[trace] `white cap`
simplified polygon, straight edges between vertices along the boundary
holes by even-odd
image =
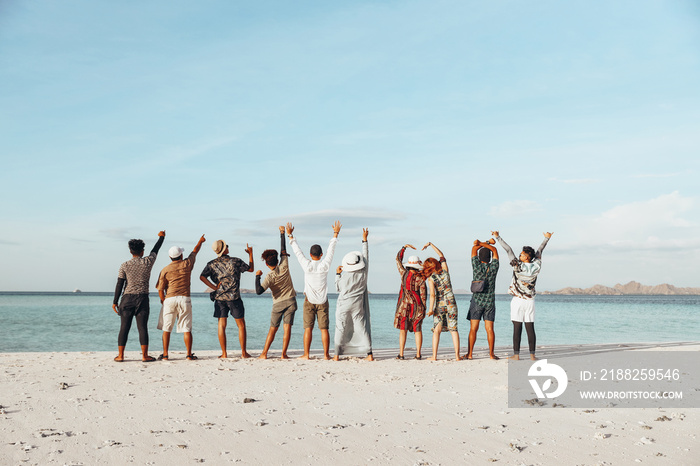
[[[174,246],[170,248],[168,253],[170,258],[174,259],[181,256],[184,252],[184,248],[178,247],[179,246]]]

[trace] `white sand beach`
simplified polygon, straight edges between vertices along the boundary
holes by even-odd
[[[444,465],[448,464],[561,465],[698,464],[698,434],[700,427],[697,409],[584,409],[544,407],[532,410],[507,407],[507,360],[491,361],[483,348],[475,353],[476,360],[458,362],[449,359],[449,347],[441,352],[442,361],[395,360],[396,350],[376,350],[374,363],[353,359],[337,362],[316,359],[310,361],[270,359],[264,360],[233,358],[219,361],[217,352],[198,353],[199,361],[184,360],[184,354],[172,352],[170,361],[142,363],[137,352],[127,353],[127,362],[113,363],[114,353],[0,353],[0,465],[33,464],[88,465],[101,464],[315,464],[322,462],[345,465],[370,464]],[[654,344],[621,348],[617,345],[569,346],[544,348],[539,356],[607,350],[626,351],[654,348]],[[700,345],[667,345],[667,351],[699,351]]]

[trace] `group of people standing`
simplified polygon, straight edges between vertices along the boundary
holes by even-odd
[[[431,247],[439,257],[423,260],[411,255],[404,264],[404,254],[407,248],[415,249],[410,243],[402,247],[396,257],[401,283],[394,324],[399,331],[399,359],[403,360],[407,333],[414,332],[416,344],[416,359],[422,359],[422,323],[426,315],[433,318],[432,360],[436,360],[441,332],[451,332],[456,359],[471,359],[480,321],[484,320],[491,359],[499,359],[494,353],[495,283],[499,263],[496,239],[506,251],[514,271],[509,291],[512,296],[511,317],[514,327],[513,342],[514,358],[518,360],[523,322],[527,332],[531,359],[535,359],[534,307],[535,285],[541,266],[541,254],[552,234],[548,232],[538,250],[525,246],[518,259],[496,230],[491,234],[496,238],[486,242],[474,241],[471,257],[473,273],[472,297],[467,318],[470,322],[468,353],[462,357],[457,326],[457,306],[445,257],[438,247],[429,242],[422,249]],[[156,286],[162,306],[157,327],[162,330],[163,352],[157,359],[148,354],[149,282],[152,268],[165,237],[165,231],[161,231],[151,253],[144,257],[145,243],[138,238],[128,241],[132,258],[120,265],[112,308],[121,318],[116,361],[123,362],[126,343],[133,320],[137,321],[143,361],[169,360],[170,335],[174,328],[183,335],[189,361],[198,359],[192,351],[192,332],[191,275],[197,255],[206,239],[203,234],[187,258],[182,247],[172,246],[168,252],[171,261],[160,273]],[[286,359],[297,306],[296,294],[290,273],[285,234],[304,273],[303,336],[303,359],[309,359],[312,334],[316,321],[320,330],[325,359],[330,359],[329,308],[327,292],[327,280],[342,224],[337,220],[332,226],[333,234],[325,254],[319,244],[312,245],[307,259],[294,238],[294,225],[279,226],[280,250],[266,249],[261,256],[269,270],[263,279],[261,269],[255,272],[255,290],[258,295],[270,290],[273,299],[270,327],[260,359],[266,359],[279,327],[284,326],[281,358]],[[336,270],[335,285],[337,293],[334,359],[338,361],[341,355],[363,356],[368,360],[373,360],[367,279],[369,263],[368,229],[363,229],[361,250],[347,253]],[[246,348],[247,340],[244,305],[240,295],[240,275],[254,270],[253,248],[246,244],[247,262],[230,255],[226,241],[218,240],[211,247],[218,257],[207,263],[200,275],[200,280],[212,290],[210,296],[214,304],[214,317],[218,319],[218,337],[222,352],[220,358],[228,358],[226,332],[229,313],[237,324],[242,359],[251,357]]]
[[[542,253],[553,233],[544,233],[544,239],[537,251],[526,245],[517,259],[507,243],[501,238],[498,231],[492,231],[493,238],[485,242],[474,240],[471,255],[473,276],[471,300],[467,318],[470,322],[468,353],[460,356],[460,341],[457,329],[457,306],[450,279],[449,271],[445,257],[437,247],[429,242],[422,249],[432,247],[440,259],[429,258],[422,262],[418,256],[410,256],[404,264],[404,255],[407,248],[416,249],[408,243],[397,252],[396,261],[401,280],[401,284],[394,325],[400,331],[398,360],[405,360],[404,351],[408,332],[414,332],[416,351],[415,359],[422,359],[422,323],[426,315],[433,317],[432,357],[428,360],[436,360],[441,332],[447,331],[451,333],[456,359],[472,359],[477,334],[481,320],[485,323],[490,359],[499,359],[494,352],[495,336],[494,332],[495,310],[495,282],[499,267],[498,251],[494,245],[498,241],[508,255],[514,273],[508,291],[513,297],[511,303],[511,320],[514,326],[512,359],[519,359],[522,325],[526,328],[531,359],[535,360],[536,340],[534,327],[535,307],[534,301],[536,281],[540,271]]]

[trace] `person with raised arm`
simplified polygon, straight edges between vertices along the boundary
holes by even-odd
[[[171,263],[162,269],[156,286],[162,306],[157,328],[162,330],[163,352],[157,360],[169,360],[169,346],[171,333],[177,320],[177,332],[182,333],[187,353],[186,359],[191,360],[198,359],[192,351],[192,307],[190,294],[191,288],[191,273],[194,266],[197,254],[205,240],[203,234],[187,258],[183,259],[184,248],[174,246],[170,248],[169,253]]]
[[[288,259],[285,242],[285,226],[279,226],[281,246],[279,257],[276,250],[272,249],[265,250],[262,254],[262,258],[270,270],[261,283],[262,270],[256,271],[256,294],[260,295],[268,289],[271,291],[273,301],[270,327],[263,350],[258,359],[267,359],[268,352],[282,321],[284,328],[281,359],[288,359],[287,352],[290,340],[292,327],[297,306],[296,293],[289,270]]]
[[[481,291],[473,291],[467,318],[470,322],[469,343],[468,352],[465,359],[473,359],[473,350],[476,340],[480,322],[483,318],[486,331],[490,358],[496,360],[500,359],[494,354],[495,336],[494,330],[495,312],[495,282],[499,267],[499,260],[498,251],[494,246],[495,240],[491,239],[487,242],[474,241],[471,253],[471,261],[473,273],[473,281],[483,281],[484,285]]]
[[[415,359],[421,359],[422,341],[422,322],[425,316],[427,290],[424,277],[421,272],[423,267],[421,261],[418,256],[409,256],[407,263],[403,264],[403,259],[406,248],[416,249],[412,245],[406,244],[398,252],[396,258],[397,267],[401,277],[401,285],[394,322],[394,327],[400,331],[399,338],[399,353],[396,359],[404,360],[404,351],[408,332],[414,332],[416,347],[416,354]]]
[[[534,326],[535,312],[535,306],[534,299],[536,294],[535,287],[537,279],[541,269],[541,255],[553,232],[544,232],[544,239],[536,252],[531,246],[525,246],[517,259],[511,247],[500,237],[498,230],[491,233],[506,251],[510,260],[510,264],[513,268],[512,280],[508,291],[513,297],[511,304],[511,319],[514,325],[513,342],[514,353],[511,359],[519,360],[520,345],[523,323],[527,332],[530,355],[530,359],[535,360],[536,338]]]
[[[343,256],[342,265],[337,268],[335,281],[336,289],[339,293],[336,306],[335,351],[334,360],[338,361],[341,355],[365,356],[365,360],[374,361],[372,350],[369,301],[367,285],[368,270],[369,264],[368,229],[363,229],[362,240],[362,251],[353,251]]]
[[[305,280],[304,292],[305,298],[303,307],[304,335],[303,339],[304,353],[299,359],[310,359],[309,353],[312,339],[312,330],[317,319],[324,350],[324,359],[331,360],[329,349],[330,342],[329,331],[329,317],[328,313],[329,307],[327,295],[327,279],[337,242],[337,238],[342,226],[338,220],[332,226],[334,234],[330,241],[325,259],[320,245],[316,244],[310,247],[310,260],[305,257],[293,235],[294,228],[291,223],[287,223],[286,230],[293,250],[304,272]]]
[[[230,312],[238,327],[239,342],[241,347],[241,358],[247,358],[251,357],[246,350],[247,335],[245,320],[245,309],[240,294],[240,277],[243,272],[254,272],[253,248],[247,244],[245,250],[249,257],[249,263],[247,264],[237,257],[230,257],[228,245],[222,240],[218,240],[213,243],[212,248],[218,257],[207,264],[201,273],[200,280],[209,288],[214,290],[211,295],[215,305],[214,317],[218,319],[218,337],[222,352],[219,358],[228,358],[226,331],[228,316]]]
[[[448,267],[443,253],[433,243],[429,242],[421,249],[425,250],[428,246],[432,247],[438,256],[439,260],[430,257],[423,262],[423,275],[426,279],[429,293],[428,316],[433,316],[432,356],[429,360],[436,361],[441,332],[449,331],[452,337],[456,360],[460,360],[460,340],[458,330],[458,310],[451,283]]]
[[[118,355],[113,359],[117,362],[124,362],[124,352],[133,319],[136,319],[142,353],[142,362],[151,362],[157,359],[148,355],[149,334],[147,324],[150,311],[149,302],[149,284],[151,271],[165,237],[165,231],[159,231],[157,241],[147,257],[143,257],[145,245],[142,239],[131,239],[128,243],[132,258],[120,265],[112,308],[121,318],[121,325],[118,338]],[[121,303],[118,302],[121,295]]]

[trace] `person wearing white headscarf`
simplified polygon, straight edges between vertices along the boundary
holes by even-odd
[[[337,268],[335,283],[339,295],[336,303],[335,353],[334,360],[338,361],[341,355],[366,356],[366,360],[373,361],[369,303],[367,287],[369,256],[367,239],[368,235],[368,229],[363,229],[362,252],[356,251],[350,252],[343,257],[342,265]]]

